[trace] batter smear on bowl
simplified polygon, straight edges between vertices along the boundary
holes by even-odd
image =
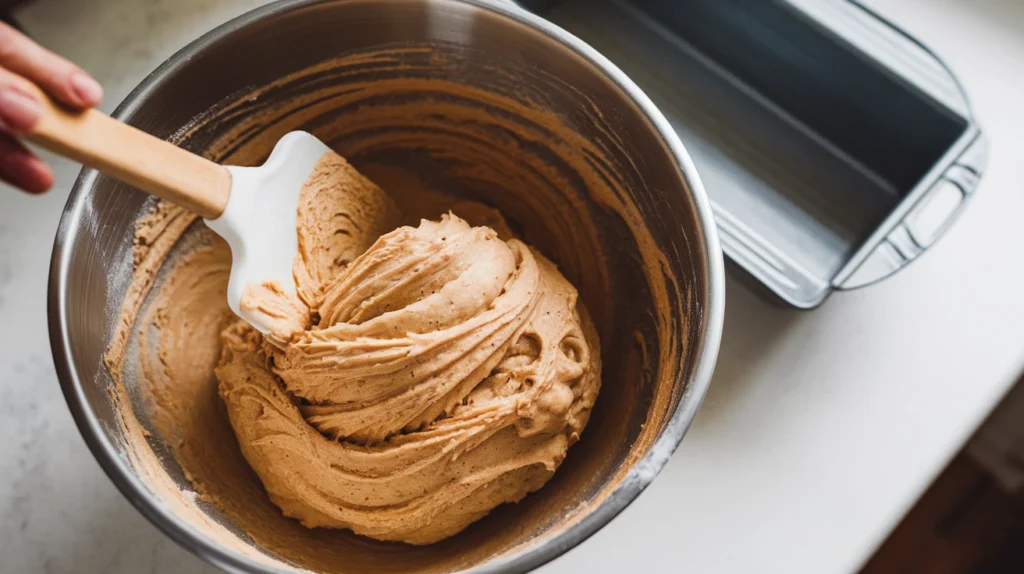
[[[324,155],[301,193],[298,220],[300,251],[293,268],[298,296],[288,296],[274,286],[249,286],[242,301],[276,318],[273,337],[265,337],[239,318],[221,331],[221,356],[215,371],[230,422],[246,460],[258,476],[271,500],[286,514],[308,527],[344,528],[377,539],[427,545],[455,534],[502,503],[514,502],[545,485],[585,426],[601,383],[598,337],[572,286],[546,258],[511,235],[496,213],[488,214],[498,229],[471,225],[454,213],[401,228],[402,211],[384,192],[334,153]]]

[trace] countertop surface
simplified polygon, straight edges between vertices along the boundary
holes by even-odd
[[[725,331],[718,367],[706,403],[679,450],[652,486],[613,522],[581,546],[539,570],[545,574],[641,571],[839,573],[855,571],[1014,382],[1024,366],[1024,224],[1024,139],[1024,4],[1013,0],[873,0],[867,3],[915,34],[938,52],[963,79],[992,148],[989,168],[972,204],[947,235],[916,263],[878,285],[834,296],[813,313],[774,308],[729,279]],[[60,212],[79,168],[56,161],[57,190],[35,199],[0,188],[0,436],[0,572],[190,573],[215,571],[165,537],[126,502],[93,459],[73,423],[58,386],[48,344],[45,295],[49,255]],[[106,111],[112,109],[144,75],[179,47],[228,18],[266,2],[254,0],[36,0],[17,14],[27,31],[43,43],[79,62],[107,86]]]

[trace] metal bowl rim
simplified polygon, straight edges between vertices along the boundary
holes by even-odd
[[[707,259],[707,297],[702,339],[698,340],[697,362],[685,393],[656,442],[596,509],[550,539],[475,567],[471,573],[525,573],[553,560],[590,537],[627,507],[646,487],[667,462],[688,429],[706,393],[717,358],[724,319],[724,264],[711,204],[691,158],[671,126],[646,94],[609,60],[581,40],[544,19],[503,0],[448,0],[486,9],[538,30],[594,65],[641,108],[675,158],[691,193],[704,241],[702,247]],[[51,258],[47,298],[51,348],[58,378],[66,401],[81,434],[101,467],[122,493],[148,520],[179,544],[214,565],[231,572],[272,574],[275,570],[218,545],[175,516],[143,485],[112,443],[88,405],[72,353],[66,318],[67,277],[72,249],[69,241],[81,223],[86,191],[92,188],[99,172],[84,167],[73,186],[58,227]],[[209,31],[171,56],[145,78],[111,114],[120,120],[132,114],[166,78],[212,44],[252,24],[292,10],[333,0],[280,0],[241,15]]]

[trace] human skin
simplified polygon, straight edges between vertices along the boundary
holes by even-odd
[[[7,24],[0,23],[0,180],[29,193],[36,194],[46,192],[55,183],[52,169],[21,142],[19,136],[33,128],[39,120],[42,110],[41,103],[23,86],[27,83],[34,83],[50,97],[73,110],[80,110],[95,106],[102,100],[103,90],[96,81],[74,64],[42,47]]]

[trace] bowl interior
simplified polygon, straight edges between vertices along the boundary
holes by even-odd
[[[605,522],[651,478],[635,468],[656,442],[667,457],[682,430],[666,430],[681,402],[696,406],[704,389],[691,389],[707,333],[710,265],[700,215],[676,159],[648,118],[620,86],[572,48],[503,11],[460,2],[337,0],[283,3],[236,22],[156,73],[121,109],[123,120],[223,163],[258,165],[281,135],[296,128],[315,133],[388,191],[415,195],[419,186],[438,189],[500,209],[516,233],[550,257],[577,287],[600,333],[604,366],[602,390],[585,433],[548,485],[515,505],[503,505],[456,537],[425,547],[380,543],[340,531],[310,530],[285,517],[270,503],[233,442],[212,374],[185,398],[210,447],[181,451],[180,442],[197,440],[188,420],[162,424],[148,397],[152,391],[144,377],[128,367],[119,387],[101,360],[114,338],[128,337],[127,365],[140,351],[137,329],[123,321],[122,308],[132,276],[134,223],[154,206],[144,194],[92,172],[80,179],[61,226],[55,271],[69,371],[62,374],[69,401],[101,462],[135,504],[177,539],[217,562],[261,568],[295,567],[328,572],[456,572],[486,563],[532,565],[517,558],[542,545],[556,556]],[[169,259],[209,232],[197,221],[165,248]]]

